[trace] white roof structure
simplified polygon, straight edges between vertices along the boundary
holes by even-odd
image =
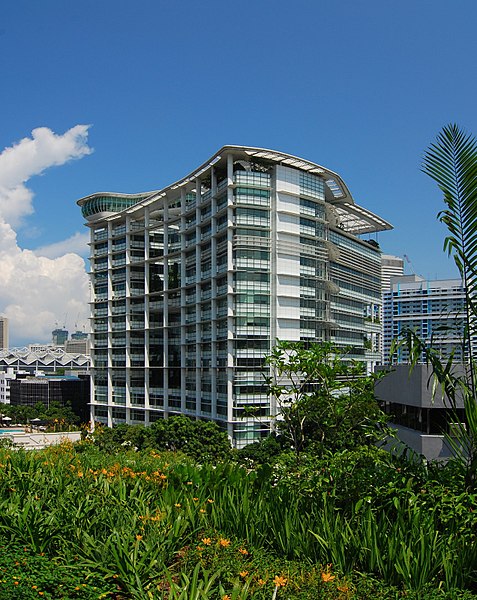
[[[155,201],[168,196],[172,197],[177,193],[177,189],[185,186],[191,189],[195,187],[197,179],[207,172],[214,166],[224,166],[228,154],[233,154],[234,158],[252,161],[256,159],[278,165],[283,165],[322,176],[325,182],[327,191],[325,199],[335,207],[339,220],[339,227],[345,231],[355,235],[393,229],[392,225],[370,211],[356,204],[346,184],[338,174],[313,162],[278,151],[244,146],[225,145],[215,155],[184,178],[158,191],[139,194],[118,194],[125,198],[139,198],[136,203],[122,211],[107,216],[107,220],[117,220],[122,213],[134,213],[139,212],[147,205]],[[79,207],[99,197],[119,195],[112,192],[99,192],[82,198],[77,201]]]
[[[22,347],[24,348],[16,348],[0,350],[0,368],[10,366],[25,367],[29,366],[42,367],[82,368],[86,370],[90,368],[91,359],[89,355],[68,353],[61,348],[47,348],[32,351],[30,348]]]

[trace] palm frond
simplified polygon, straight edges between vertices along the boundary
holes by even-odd
[[[466,345],[471,363],[472,357],[471,338],[477,334],[477,305],[474,300],[477,296],[477,140],[455,124],[449,124],[440,132],[425,154],[422,167],[422,171],[434,179],[443,193],[443,198],[447,208],[438,214],[438,218],[449,230],[444,242],[444,250],[453,258],[462,278],[466,296]]]

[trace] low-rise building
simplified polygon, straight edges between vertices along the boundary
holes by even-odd
[[[90,379],[88,374],[76,376],[31,376],[16,378],[10,381],[10,404],[14,406],[34,406],[39,403],[43,404],[46,409],[50,408],[53,402],[63,407],[69,406],[82,422],[89,422]]]
[[[396,434],[399,439],[415,451],[425,456],[428,460],[445,459],[451,456],[451,449],[446,440],[446,434],[452,435],[457,430],[456,423],[464,421],[463,398],[457,395],[456,406],[452,408],[450,399],[443,395],[438,387],[433,394],[431,369],[427,365],[418,364],[410,372],[409,365],[397,365],[381,380],[376,384],[376,396],[381,402],[383,410],[391,417],[391,426],[396,429]],[[461,366],[456,368],[461,371]]]
[[[74,371],[89,372],[91,359],[89,355],[78,353],[68,353],[62,348],[50,345],[30,345],[29,347],[8,349],[0,350],[0,372],[5,372],[10,368],[16,371],[22,370],[32,374],[38,371],[48,373],[52,373]]]

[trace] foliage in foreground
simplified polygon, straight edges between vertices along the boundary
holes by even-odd
[[[319,463],[317,457],[304,458],[299,466],[293,459],[274,470],[247,470],[229,463],[195,465],[182,454],[148,452],[124,452],[115,456],[100,450],[88,441],[75,446],[65,446],[34,452],[0,450],[0,540],[9,548],[25,549],[38,562],[38,595],[52,593],[49,581],[54,564],[60,573],[70,573],[74,592],[113,598],[157,599],[226,598],[244,599],[299,598],[466,598],[460,589],[475,586],[477,499],[469,494],[459,497],[460,480],[410,466],[405,469],[380,454],[364,455],[371,449],[342,454]],[[12,559],[0,554],[0,567],[8,572],[0,588],[37,585],[25,573],[16,586],[11,575]],[[374,476],[366,475],[372,462],[379,463]],[[447,498],[446,509],[434,500]],[[368,492],[357,500],[359,487]]]
[[[41,598],[48,600],[58,599],[71,600],[91,600],[101,598],[113,598],[117,588],[116,584],[107,583],[100,577],[90,572],[86,577],[81,568],[70,565],[61,564],[43,553],[34,552],[29,546],[23,546],[0,535],[0,591],[0,600],[37,600]]]

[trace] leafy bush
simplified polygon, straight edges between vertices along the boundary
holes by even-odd
[[[320,498],[324,495],[334,499],[336,505],[344,509],[351,507],[359,500],[370,503],[375,507],[381,507],[391,504],[395,497],[421,490],[427,480],[427,469],[421,462],[411,462],[374,446],[361,446],[354,449],[323,455],[308,453],[302,455],[298,464],[291,453],[283,453],[276,462],[273,471],[275,485],[301,496],[302,500]]]
[[[118,452],[122,450],[135,450],[154,449],[158,451],[179,451],[201,462],[223,460],[232,456],[232,449],[227,434],[213,421],[194,420],[182,415],[177,415],[156,422],[150,426],[120,424],[112,428],[107,428],[97,424],[93,434],[87,434],[87,438],[101,449],[110,452]]]
[[[225,459],[231,456],[231,446],[227,434],[213,421],[194,420],[182,415],[177,415],[164,420],[157,421],[149,428],[150,434],[149,445],[159,450],[181,451],[200,462]]]
[[[235,452],[235,457],[240,463],[247,464],[251,463],[259,465],[268,464],[274,464],[278,459],[282,452],[289,449],[289,445],[283,437],[272,433],[272,434],[257,442],[249,444]]]

